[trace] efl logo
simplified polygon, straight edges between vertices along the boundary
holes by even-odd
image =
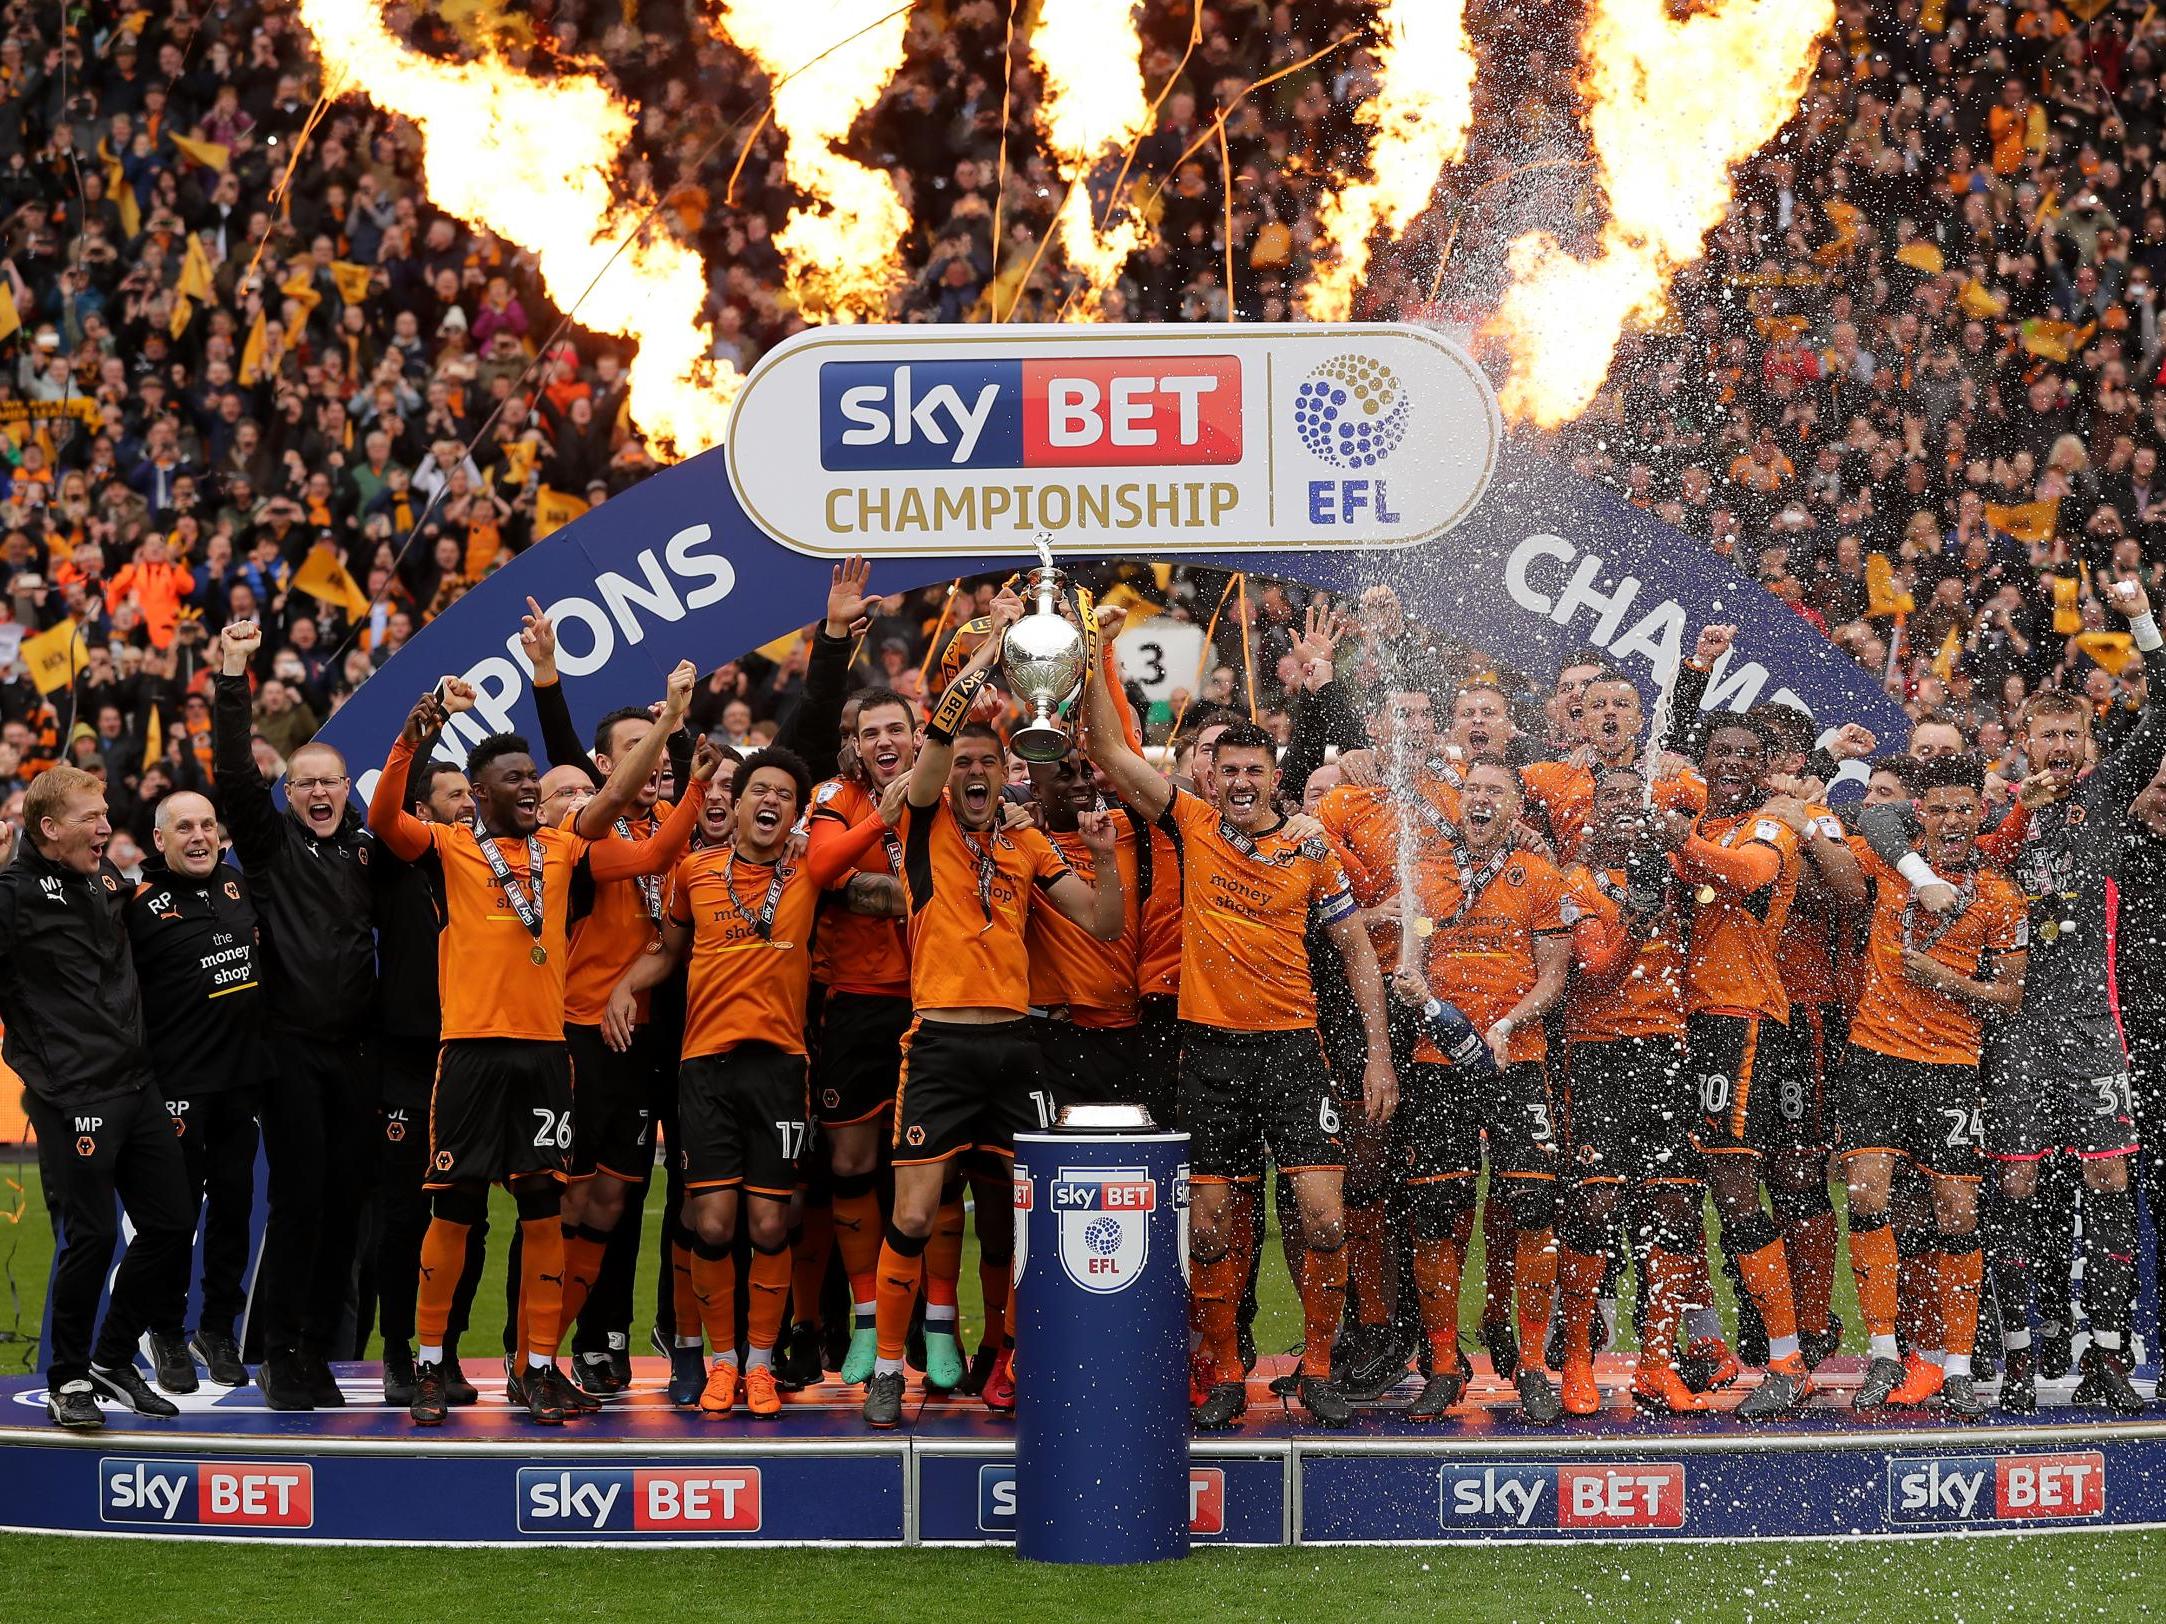
[[[751,1534],[762,1527],[760,1470],[756,1467],[520,1469],[517,1476],[518,1525],[522,1532],[553,1533],[641,1532]]]
[[[1440,1519],[1444,1529],[1678,1529],[1685,1523],[1685,1474],[1681,1463],[1632,1463],[1621,1465],[1452,1465],[1441,1469]]]
[[[1190,1536],[1201,1538],[1222,1536],[1226,1529],[1226,1488],[1224,1468],[1192,1467],[1189,1476]],[[981,1532],[1004,1534],[1014,1533],[1017,1507],[1014,1467],[987,1465],[980,1468],[978,1525]]]
[[[1239,463],[1242,455],[1241,367],[1235,357],[1209,357],[823,363],[820,369],[821,466],[834,471],[1224,465]]]
[[[107,1459],[100,1461],[100,1514],[105,1522],[178,1526],[252,1527],[306,1529],[313,1525],[313,1471],[309,1464],[142,1461]]]
[[[2102,1452],[2082,1452],[1993,1456],[1895,1457],[1887,1462],[1889,1521],[1905,1524],[2082,1519],[2103,1515],[2106,1468]]]

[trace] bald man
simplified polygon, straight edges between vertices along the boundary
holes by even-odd
[[[178,791],[158,803],[154,816],[154,854],[123,912],[144,1006],[149,1053],[160,1096],[184,1155],[190,1215],[204,1208],[201,1310],[193,1338],[186,1333],[187,1280],[177,1279],[178,1294],[158,1306],[149,1331],[154,1380],[169,1394],[196,1391],[198,1358],[214,1384],[235,1388],[249,1380],[233,1333],[244,1305],[259,1109],[259,1037],[264,1001],[257,959],[257,919],[245,877],[223,861],[217,810],[203,794]]]

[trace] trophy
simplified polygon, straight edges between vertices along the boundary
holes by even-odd
[[[1069,734],[1056,719],[1055,712],[1079,693],[1088,671],[1087,643],[1079,629],[1059,612],[1067,593],[1067,579],[1053,564],[1048,537],[1041,533],[1035,542],[1042,562],[1028,577],[1026,590],[1033,607],[1007,631],[1002,648],[1002,668],[1011,690],[1031,708],[1031,720],[1010,737],[1010,748],[1025,761],[1042,764],[1060,761],[1070,746]]]

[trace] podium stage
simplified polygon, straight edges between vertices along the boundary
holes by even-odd
[[[427,1432],[383,1404],[375,1365],[338,1366],[348,1408],[290,1415],[264,1410],[255,1389],[202,1389],[167,1423],[110,1410],[102,1434],[66,1434],[43,1418],[41,1381],[20,1375],[0,1382],[0,1525],[12,1531],[365,1544],[974,1545],[1009,1541],[1015,1516],[1012,1425],[972,1400],[911,1395],[901,1429],[873,1435],[857,1417],[857,1393],[833,1381],[789,1398],[781,1418],[708,1421],[666,1406],[663,1360],[639,1359],[634,1391],[593,1417],[558,1428],[536,1428],[503,1403],[493,1369],[473,1369],[483,1401]],[[1846,1408],[1863,1361],[1829,1360],[1814,1408],[1792,1421],[1751,1429],[1723,1415],[1649,1420],[1629,1407],[1630,1357],[1603,1357],[1604,1414],[1544,1429],[1526,1427],[1481,1359],[1467,1400],[1442,1427],[1400,1421],[1412,1380],[1339,1433],[1316,1430],[1269,1392],[1268,1381],[1291,1361],[1267,1359],[1254,1375],[1245,1427],[1192,1443],[1191,1512],[1195,1543],[1247,1545],[1907,1536],[2166,1526],[2166,1413],[2120,1419],[2065,1407],[2074,1380],[2042,1384],[2040,1414],[1950,1426],[1928,1411],[1855,1418]]]

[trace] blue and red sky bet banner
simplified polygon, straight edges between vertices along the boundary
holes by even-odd
[[[455,760],[491,731],[536,731],[517,630],[528,595],[558,622],[560,667],[582,726],[616,706],[654,701],[680,657],[708,670],[817,617],[833,559],[858,551],[873,557],[875,590],[896,591],[1029,563],[1034,532],[1048,531],[1061,558],[1181,559],[1271,573],[1346,595],[1387,582],[1415,617],[1544,683],[1574,649],[1599,646],[1651,693],[1708,621],[1735,622],[1738,645],[1714,679],[1709,705],[1739,709],[1763,697],[1795,700],[1828,726],[1861,720],[1893,746],[1908,723],[1872,680],[1795,613],[1692,540],[1543,459],[1508,447],[1487,381],[1462,350],[1427,328],[1373,325],[818,329],[777,348],[754,371],[738,401],[730,442],[615,497],[489,577],[429,625],[330,721],[321,737],[346,753],[363,796],[412,702],[447,672],[464,676],[482,696],[440,747]]]

